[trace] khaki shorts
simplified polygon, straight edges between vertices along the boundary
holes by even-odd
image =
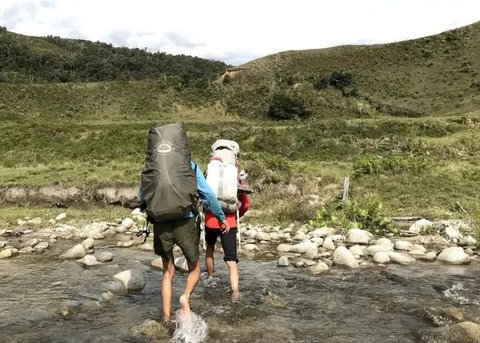
[[[164,222],[154,224],[154,253],[160,256],[165,263],[173,256],[172,251],[175,244],[179,246],[188,262],[193,262],[199,259],[199,245],[200,231],[196,223],[196,218],[184,218],[180,219]]]

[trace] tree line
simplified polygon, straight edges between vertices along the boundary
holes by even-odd
[[[184,55],[172,55],[162,52],[149,52],[144,49],[120,47],[114,47],[110,44],[81,40],[66,39],[55,36],[37,38],[43,41],[40,48],[36,43],[25,43],[14,34],[8,32],[5,27],[0,27],[0,82],[87,82],[121,80],[137,80],[167,78],[175,78],[182,86],[189,86],[193,85],[202,86],[219,77],[228,66],[223,62],[210,60]]]

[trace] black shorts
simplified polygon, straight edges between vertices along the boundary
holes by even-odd
[[[174,220],[166,222],[154,223],[154,248],[155,254],[161,256],[163,261],[168,262],[172,256],[172,250],[175,244],[179,246],[188,262],[195,262],[199,257],[199,240],[200,232],[195,218],[181,218],[183,219]]]
[[[208,245],[215,245],[215,244],[219,235],[221,237],[221,241],[224,252],[224,262],[230,261],[234,261],[238,263],[237,252],[237,228],[231,228],[228,233],[222,233],[220,229],[214,229],[206,227],[205,230],[205,240]]]

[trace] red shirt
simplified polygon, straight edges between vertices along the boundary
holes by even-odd
[[[210,212],[206,211],[205,214],[205,226],[209,228],[217,229],[221,228],[220,224],[217,218]],[[242,217],[250,207],[250,203],[246,193],[239,194],[239,199],[241,204],[239,210],[239,216]],[[236,213],[225,213],[226,220],[231,228],[237,228]]]

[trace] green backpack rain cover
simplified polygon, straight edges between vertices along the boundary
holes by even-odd
[[[150,129],[148,136],[148,142],[146,162],[141,175],[141,183],[146,204],[146,214],[155,221],[160,222],[183,218],[187,212],[195,208],[197,193],[196,177],[191,165],[191,156],[187,136],[182,124],[176,123]]]

